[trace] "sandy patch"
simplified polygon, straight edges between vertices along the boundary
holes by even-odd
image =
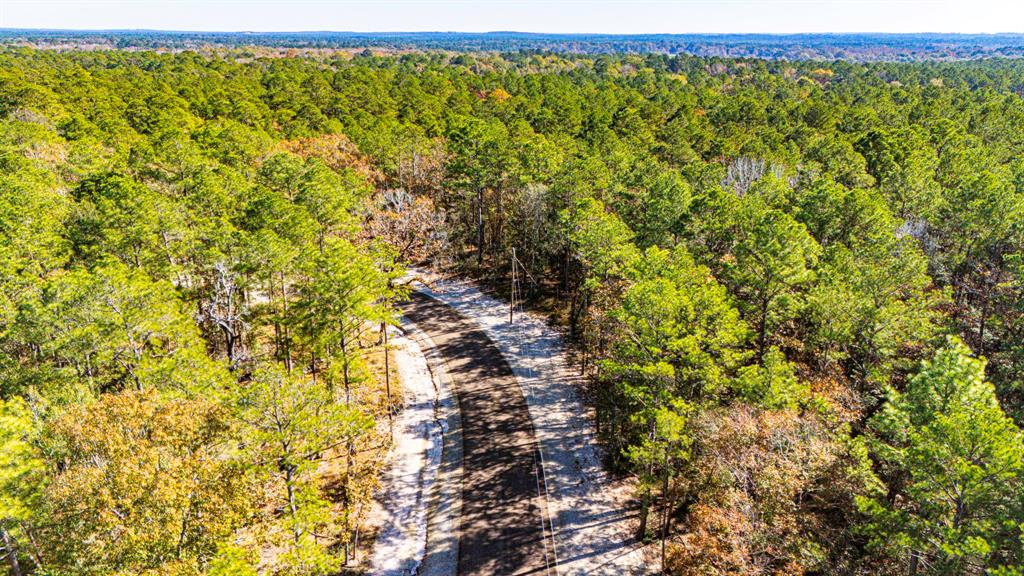
[[[390,338],[406,404],[394,422],[394,444],[389,456],[387,471],[382,480],[383,489],[378,496],[373,523],[380,527],[369,564],[369,574],[385,576],[402,576],[414,574],[434,574],[439,576],[454,574],[454,560],[433,552],[428,566],[423,564],[427,549],[428,525],[432,529],[431,540],[448,543],[444,547],[450,550],[458,515],[458,461],[461,455],[457,442],[458,414],[441,365],[432,368],[427,356],[432,354],[432,345],[426,340],[422,348],[417,340],[424,338],[409,322],[403,322],[404,330],[392,329]]]

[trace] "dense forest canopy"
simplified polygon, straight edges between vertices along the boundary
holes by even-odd
[[[0,55],[0,525],[10,570],[23,574],[330,574],[357,567],[362,521],[388,434],[382,424],[394,405],[381,364],[383,327],[395,322],[404,265],[442,265],[500,287],[508,279],[511,248],[529,271],[531,302],[567,326],[578,350],[612,467],[636,478],[643,536],[664,538],[672,574],[1022,574],[1024,509],[1024,218],[1024,61],[899,64],[707,58],[689,56],[438,53],[273,58],[241,53],[65,52],[7,48]]]

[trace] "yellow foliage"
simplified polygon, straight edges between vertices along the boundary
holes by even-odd
[[[358,150],[357,146],[346,136],[342,134],[327,134],[319,136],[279,142],[278,149],[290,152],[307,159],[311,157],[320,159],[329,167],[334,170],[351,169],[361,174],[373,182],[380,182],[383,178],[382,174],[372,166],[368,157]]]
[[[506,90],[500,87],[495,89],[490,92],[488,97],[492,100],[497,102],[502,103],[506,101],[512,97]]]

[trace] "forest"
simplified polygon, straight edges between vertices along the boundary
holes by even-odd
[[[9,47],[0,50],[0,540],[11,575],[320,575],[356,572],[366,545],[363,524],[388,444],[387,421],[398,406],[383,331],[399,319],[406,268],[434,266],[474,279],[501,295],[508,283],[512,248],[529,273],[528,303],[569,333],[612,471],[634,479],[640,539],[665,543],[665,573],[677,575],[1022,575],[1024,560],[1024,61],[995,59],[965,62],[871,63],[737,59],[692,56],[410,52],[271,57],[243,48],[210,52],[56,51]]]
[[[708,57],[755,58],[794,60],[908,61],[959,60],[1000,57],[1017,58],[1024,56],[1024,35],[1011,33],[992,34],[910,33],[713,34],[628,34],[488,32],[198,32],[151,30],[52,30],[0,28],[0,43],[60,49],[91,49],[206,50],[211,48],[341,50],[427,51],[492,52],[514,54],[521,52],[604,54],[637,53],[683,54]]]

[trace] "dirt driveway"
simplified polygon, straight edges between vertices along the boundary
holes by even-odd
[[[462,576],[505,575],[555,575],[554,557],[546,515],[546,501],[537,443],[525,400],[514,375],[498,348],[477,325],[448,306],[420,293],[414,293],[410,302],[403,306],[403,313],[431,338],[444,359],[457,396],[461,412],[463,450],[462,505],[459,540],[458,574]]]

